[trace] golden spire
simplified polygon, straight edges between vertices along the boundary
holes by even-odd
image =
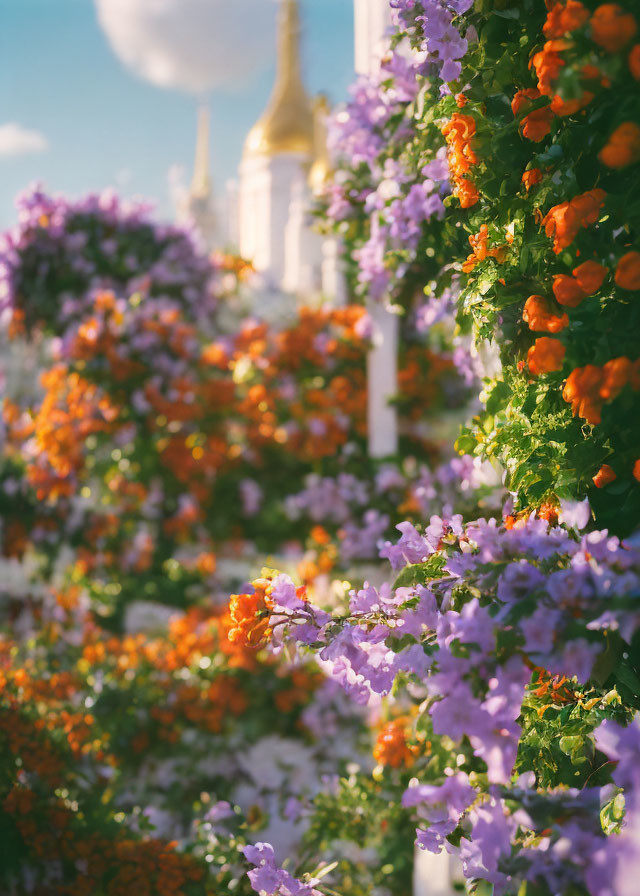
[[[197,135],[193,176],[190,191],[190,196],[195,199],[202,199],[207,198],[211,195],[212,185],[209,166],[209,140],[210,118],[209,107],[204,103],[198,107],[198,116]]]
[[[314,100],[313,108],[314,126],[314,157],[308,180],[309,185],[313,193],[317,195],[322,193],[324,187],[331,174],[331,165],[328,147],[328,132],[327,121],[330,111],[328,100],[324,94],[320,94]]]
[[[278,30],[278,56],[276,81],[266,111],[248,135],[245,145],[245,153],[249,155],[266,155],[271,156],[281,153],[300,153],[311,155],[313,151],[313,113],[310,101],[302,81],[300,58],[300,18],[298,0],[281,0]]]

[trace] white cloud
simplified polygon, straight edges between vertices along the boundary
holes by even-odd
[[[17,123],[11,122],[0,125],[0,158],[16,157],[26,154],[44,152],[48,147],[48,142],[44,135],[37,131],[28,129]]]
[[[124,63],[139,75],[159,86],[182,89],[194,93],[203,93],[219,86],[231,85],[261,68],[274,52],[275,0],[149,0],[95,0],[99,21],[114,51]]]

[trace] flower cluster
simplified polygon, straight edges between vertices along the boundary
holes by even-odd
[[[228,886],[245,895],[244,864],[238,849],[263,834],[291,848],[305,830],[298,810],[315,791],[322,773],[337,769],[326,740],[339,728],[347,755],[355,756],[361,724],[313,665],[283,662],[239,644],[232,634],[238,616],[211,605],[168,617],[161,607],[133,607],[127,618],[129,632],[117,636],[97,625],[79,588],[53,593],[46,588],[38,602],[25,600],[2,609],[0,645],[0,818],[11,832],[12,851],[0,869],[3,892],[19,895],[40,892],[93,894],[97,888],[118,896],[134,885],[152,896],[174,893],[195,896]],[[215,814],[212,807],[224,803],[228,811]]]
[[[3,236],[0,246],[0,273],[2,308],[12,314],[15,329],[45,325],[58,335],[68,323],[82,316],[93,289],[113,289],[128,296],[139,293],[178,303],[191,318],[205,324],[216,306],[215,272],[205,255],[198,250],[191,235],[180,228],[155,224],[149,206],[123,204],[114,193],[92,194],[72,203],[61,196],[52,196],[35,186],[17,199],[19,225]]]
[[[347,615],[330,615],[308,601],[285,575],[271,581],[271,628],[278,643],[284,637],[318,653],[323,666],[359,703],[387,695],[408,677],[433,740],[438,740],[445,759],[407,749],[406,719],[387,724],[379,737],[375,757],[392,768],[411,766],[412,782],[402,798],[404,807],[418,809],[418,844],[429,851],[458,850],[466,878],[488,880],[499,894],[515,891],[526,881],[563,893],[580,886],[597,896],[605,859],[623,876],[629,858],[616,841],[608,842],[598,817],[601,801],[616,817],[608,767],[594,747],[605,743],[603,732],[610,730],[614,756],[617,737],[628,737],[622,726],[633,712],[632,692],[638,671],[628,651],[640,624],[640,612],[634,599],[640,585],[640,554],[604,532],[579,533],[532,516],[505,527],[484,519],[464,526],[459,518],[433,518],[423,532],[408,523],[401,525],[402,538],[382,551],[400,573],[394,584],[351,591]],[[613,778],[627,790],[630,809],[635,806],[637,780]],[[636,751],[639,739],[631,728],[628,739]]]
[[[412,60],[399,48],[395,48],[383,59],[379,71],[368,77],[362,76],[353,90],[350,102],[340,110],[333,121],[330,144],[335,163],[340,169],[336,179],[327,186],[327,216],[341,232],[348,233],[349,224],[356,219],[365,232],[350,252],[351,262],[358,262],[354,274],[359,292],[376,300],[397,300],[403,279],[417,257],[426,225],[442,220],[444,213],[444,200],[450,191],[449,180],[444,149],[421,161],[411,147],[413,105],[424,88],[423,81]]]
[[[473,0],[390,0],[396,23],[403,30],[411,29],[414,33],[412,43],[419,52],[418,69],[427,76],[435,72],[440,80],[446,84],[457,80],[461,73],[461,59],[467,52],[468,40],[462,37],[455,22],[456,18],[469,10],[473,5]]]

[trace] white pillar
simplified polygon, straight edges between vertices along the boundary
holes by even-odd
[[[416,847],[414,861],[413,892],[414,896],[455,896],[454,886],[464,884],[464,878],[458,857],[444,852],[435,854]]]
[[[397,452],[398,442],[397,410],[388,403],[397,393],[397,366],[399,318],[377,303],[371,303],[369,309],[374,321],[374,345],[368,356],[368,426],[369,452],[372,457],[383,457]],[[358,74],[372,74],[378,66],[380,58],[386,49],[385,32],[391,20],[389,0],[355,0],[355,63]]]
[[[322,291],[323,239],[322,235],[314,230],[310,211],[313,201],[311,192],[305,180],[301,178],[294,186],[289,211],[289,216],[285,230],[285,258],[283,287],[285,291],[293,293],[308,299],[315,299]]]
[[[342,247],[340,241],[332,236],[324,237],[322,248],[322,295],[334,307],[342,307],[346,305],[348,300],[346,279],[342,257]]]
[[[373,321],[373,348],[369,351],[367,360],[368,374],[368,433],[369,453],[371,457],[380,458],[395,454],[398,448],[398,433],[397,410],[390,402],[398,393],[397,365],[398,361],[399,317],[377,302],[369,302],[368,309]]]
[[[371,74],[375,69],[380,58],[386,50],[384,38],[385,31],[391,23],[390,5],[388,0],[355,0],[355,69],[360,74]]]

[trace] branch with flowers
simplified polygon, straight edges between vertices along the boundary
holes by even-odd
[[[453,267],[457,280],[458,331],[469,333],[478,347],[492,339],[500,356],[501,372],[484,369],[484,406],[458,443],[460,450],[500,459],[507,472],[506,486],[517,495],[517,510],[589,495],[598,523],[625,534],[638,525],[638,356],[635,335],[639,325],[637,303],[637,167],[640,161],[640,110],[638,106],[638,20],[633,4],[568,2],[519,4],[436,0],[392,0],[396,36],[376,84],[358,92],[336,121],[336,145],[350,148],[339,160],[336,181],[329,189],[329,219],[344,239],[347,254],[358,261],[362,289],[369,297],[404,303],[423,289],[429,306],[447,305]],[[442,208],[436,219],[415,215],[399,236],[400,255],[388,235],[398,220],[397,207],[414,182],[429,184],[431,166],[446,158],[450,172],[440,174]],[[382,232],[386,236],[376,252],[363,252]]]
[[[639,617],[640,553],[602,531],[585,534],[532,517],[507,528],[485,519],[466,525],[456,518],[434,519],[422,532],[406,523],[398,543],[384,545],[381,551],[396,572],[395,583],[376,588],[368,585],[350,593],[348,608],[330,613],[311,603],[286,575],[256,581],[252,594],[231,598],[232,641],[256,648],[260,643],[293,644],[303,654],[316,654],[324,670],[360,704],[391,695],[414,706],[411,716],[390,723],[378,739],[376,757],[390,767],[409,769],[396,780],[406,788],[394,797],[416,814],[418,846],[437,853],[443,848],[459,854],[467,881],[487,880],[497,893],[532,892],[601,894],[610,879],[623,889],[638,847],[633,838],[640,782],[632,770],[640,748],[640,728],[630,722],[640,708]],[[246,855],[257,866],[250,876],[257,892],[280,893],[264,884],[267,874],[275,874],[273,859],[267,848]],[[300,884],[324,892],[322,881],[309,880]],[[621,791],[627,808],[623,834],[618,834],[622,821]]]

